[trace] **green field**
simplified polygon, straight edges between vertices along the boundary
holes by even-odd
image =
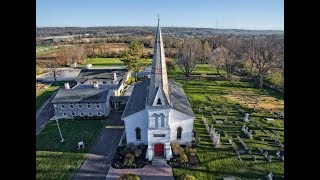
[[[216,68],[213,68],[211,67],[207,64],[197,64],[192,72],[192,75],[200,75],[204,74],[209,75],[218,75]],[[175,71],[173,71],[169,72],[169,75],[174,76],[184,76],[183,72],[182,71],[179,67],[180,66],[176,65]],[[220,68],[219,73],[222,75],[226,75],[225,71],[221,69]]]
[[[39,107],[49,98],[50,98],[50,96],[61,86],[57,84],[53,84],[49,86],[48,85],[47,89],[46,89],[36,92],[36,109],[37,111]]]
[[[88,58],[84,64],[83,65],[79,65],[79,67],[85,67],[86,64],[92,64],[93,67],[97,67],[114,66],[124,66],[124,63],[118,58]],[[151,60],[151,59],[146,62],[147,65],[150,65],[152,61]]]
[[[40,134],[36,136],[36,179],[41,179],[45,180],[50,179],[71,179],[71,178],[79,168],[84,160],[87,158],[87,154],[91,147],[95,142],[104,125],[103,121],[96,120],[84,121],[76,121],[66,119],[68,120],[59,120],[59,124],[65,141],[61,143],[60,138],[57,127],[56,122],[49,122],[41,132]],[[87,145],[86,148],[79,151],[76,150],[77,144],[78,141],[83,141]]]
[[[247,98],[251,96],[268,98],[271,97],[276,98],[275,103],[283,103],[283,96],[279,93],[267,90],[254,88],[253,84],[246,82],[236,82],[232,84],[228,81],[208,81],[204,79],[194,78],[191,80],[175,80],[182,84],[183,88],[187,95],[191,100],[192,107],[196,117],[194,124],[194,129],[201,140],[200,145],[196,148],[198,157],[200,161],[200,167],[196,169],[178,168],[173,168],[175,177],[184,174],[189,174],[194,176],[198,179],[221,179],[228,176],[233,176],[239,179],[264,179],[269,172],[273,173],[275,179],[281,179],[284,174],[284,162],[276,158],[276,150],[281,150],[281,147],[277,146],[269,137],[269,135],[276,137],[283,143],[284,139],[284,127],[283,120],[277,119],[271,124],[267,124],[263,117],[270,117],[269,112],[262,110],[250,115],[250,122],[243,122],[244,112],[249,112],[251,111],[246,104],[228,98],[229,95],[237,93],[242,94],[246,94]],[[257,158],[255,162],[246,154],[241,155],[242,161],[238,160],[236,154],[228,142],[229,139],[232,139],[235,145],[241,148],[241,143],[233,136],[238,133],[242,140],[246,143],[248,147]],[[211,127],[211,123],[221,135],[222,148],[216,149],[213,146],[208,133],[201,119],[202,113]],[[253,140],[248,139],[241,130],[244,123],[248,126],[250,130],[256,130],[257,134],[253,136]],[[257,148],[262,148],[267,150],[273,157],[272,162],[269,163],[258,150]],[[211,115],[211,111],[215,116],[216,120],[228,119],[221,124],[215,124]],[[266,135],[254,124],[258,124],[269,133]],[[208,108],[202,112],[198,112],[199,106]],[[222,131],[224,131],[228,134],[228,138],[223,136]],[[207,96],[212,97],[212,103]],[[260,138],[264,138],[266,140],[261,142]],[[277,135],[273,134],[272,129]]]

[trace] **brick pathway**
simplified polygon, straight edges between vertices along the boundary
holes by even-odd
[[[110,167],[106,180],[115,180],[119,178],[122,175],[126,174],[131,173],[135,174],[139,176],[141,180],[174,180],[173,176],[172,167],[166,164],[164,165],[147,165],[144,167],[140,169],[115,169],[110,166]]]

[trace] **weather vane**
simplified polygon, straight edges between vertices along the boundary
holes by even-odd
[[[160,21],[159,13],[158,16],[158,25]]]

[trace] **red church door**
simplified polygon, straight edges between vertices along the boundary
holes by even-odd
[[[154,155],[157,156],[164,156],[164,144],[155,144],[154,147]]]

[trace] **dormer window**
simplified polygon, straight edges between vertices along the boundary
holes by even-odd
[[[162,103],[160,98],[158,98],[157,103],[157,105],[162,105]]]

